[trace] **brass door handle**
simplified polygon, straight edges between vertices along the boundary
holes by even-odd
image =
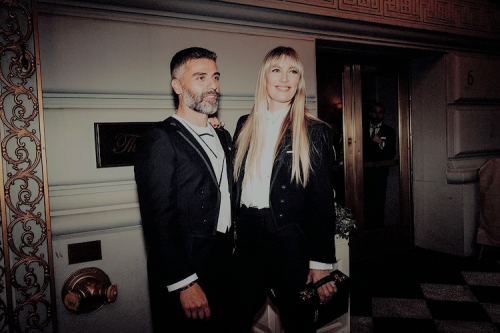
[[[62,290],[62,296],[64,305],[71,311],[77,314],[84,314],[92,312],[102,307],[103,305],[115,302],[117,298],[117,284],[112,285],[107,275],[98,268],[93,267],[81,269],[73,273],[66,281]]]

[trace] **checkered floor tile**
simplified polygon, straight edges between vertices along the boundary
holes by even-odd
[[[428,333],[432,332],[469,333],[479,333],[500,332],[500,249],[493,249],[488,256],[466,258],[454,256],[416,248],[410,251],[386,258],[381,258],[369,262],[353,263],[351,267],[352,288],[351,295],[351,332],[371,333],[408,332]]]

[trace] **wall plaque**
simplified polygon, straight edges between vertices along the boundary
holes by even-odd
[[[134,164],[134,157],[137,147],[139,141],[145,131],[157,124],[156,122],[142,123],[127,122],[127,123],[94,123],[95,131],[96,159],[98,168],[110,167],[129,166]]]

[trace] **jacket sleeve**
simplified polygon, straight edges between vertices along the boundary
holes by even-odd
[[[155,128],[144,135],[139,149],[136,156],[136,160],[134,169],[137,186],[142,222],[147,243],[160,257],[162,262],[157,264],[165,266],[165,286],[178,282],[195,273],[191,267],[186,247],[183,240],[178,233],[173,233],[172,225],[177,225],[178,214],[176,212],[177,199],[176,168],[177,161],[176,150],[166,131],[160,128]]]
[[[325,124],[315,125],[310,135],[311,165],[311,169],[310,178],[307,186],[308,192],[308,200],[309,214],[311,217],[310,224],[312,239],[308,240],[311,247],[311,256],[310,260],[323,263],[336,263],[335,250],[335,228],[336,230],[334,199],[331,181],[332,168],[334,161],[333,136],[331,128]]]

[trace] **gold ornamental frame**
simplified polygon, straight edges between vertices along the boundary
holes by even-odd
[[[0,178],[3,189],[0,193],[1,216],[0,279],[0,332],[57,332],[55,316],[55,296],[51,232],[45,145],[37,19],[36,1],[0,0],[0,138],[2,153],[0,168]]]

